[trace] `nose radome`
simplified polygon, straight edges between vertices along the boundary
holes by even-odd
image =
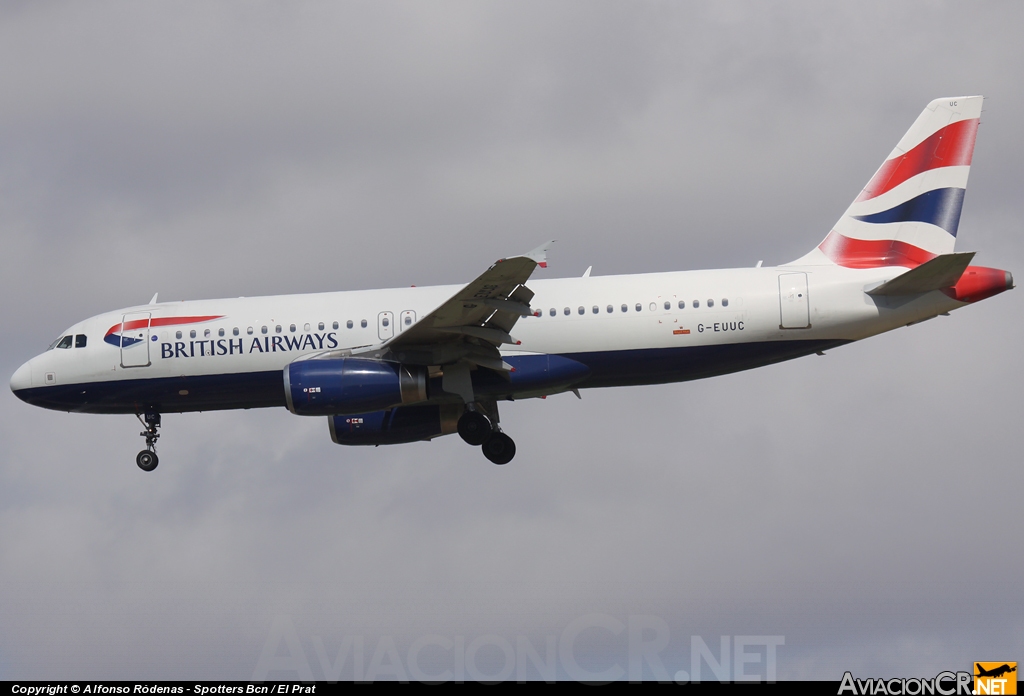
[[[17,395],[19,391],[31,388],[31,370],[30,363],[28,361],[16,370],[12,376],[10,382],[10,389]]]

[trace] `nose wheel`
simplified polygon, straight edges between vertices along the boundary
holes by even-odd
[[[161,419],[160,414],[152,412],[147,412],[144,417],[136,414],[145,429],[140,435],[146,438],[146,448],[138,453],[136,458],[136,462],[139,468],[148,472],[152,471],[158,466],[159,460],[154,447],[159,436],[158,429],[161,424]]]
[[[147,472],[152,471],[156,468],[159,462],[159,459],[155,451],[143,450],[138,453],[136,458],[136,462],[140,469]]]

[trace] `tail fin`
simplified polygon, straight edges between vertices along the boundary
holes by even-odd
[[[983,101],[981,96],[936,99],[927,106],[821,244],[805,256],[787,265],[839,265],[852,268],[875,268],[884,266],[917,267],[938,255],[951,253],[954,248]]]

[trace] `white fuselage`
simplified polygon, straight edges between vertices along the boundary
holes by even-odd
[[[894,267],[860,270],[831,266],[789,266],[556,279],[531,281],[533,315],[521,318],[511,332],[520,344],[503,346],[501,354],[559,354],[585,362],[592,355],[592,378],[580,387],[676,381],[754,367],[860,339],[937,315],[965,305],[937,291],[893,301],[869,296],[864,291],[904,271]],[[53,348],[27,362],[11,379],[14,390],[53,390],[63,396],[51,403],[41,398],[39,405],[65,410],[134,413],[145,407],[146,381],[228,375],[242,380],[247,375],[280,373],[289,362],[323,351],[374,346],[407,328],[456,293],[460,286],[436,286],[263,297],[173,302],[131,307],[95,316],[68,328],[66,336],[86,335],[85,347]],[[714,360],[714,348],[742,344],[766,346],[763,361],[751,352],[741,363],[729,362],[692,374],[676,367],[653,374],[642,365],[648,354],[684,363],[693,349],[703,349],[702,361]],[[117,344],[120,325],[148,313],[152,324],[143,344],[123,348]],[[183,393],[180,402],[163,410],[176,411],[247,406],[240,401],[193,403]],[[116,382],[132,383],[127,399],[116,395]],[[274,405],[277,401],[265,395],[248,406]],[[85,397],[76,401],[69,388],[82,385]],[[796,351],[777,352],[787,342],[801,346]],[[187,317],[214,319],[172,324]]]

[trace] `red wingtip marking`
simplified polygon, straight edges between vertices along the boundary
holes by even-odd
[[[547,268],[547,263],[546,261],[544,262],[539,262],[538,265],[542,268]]]

